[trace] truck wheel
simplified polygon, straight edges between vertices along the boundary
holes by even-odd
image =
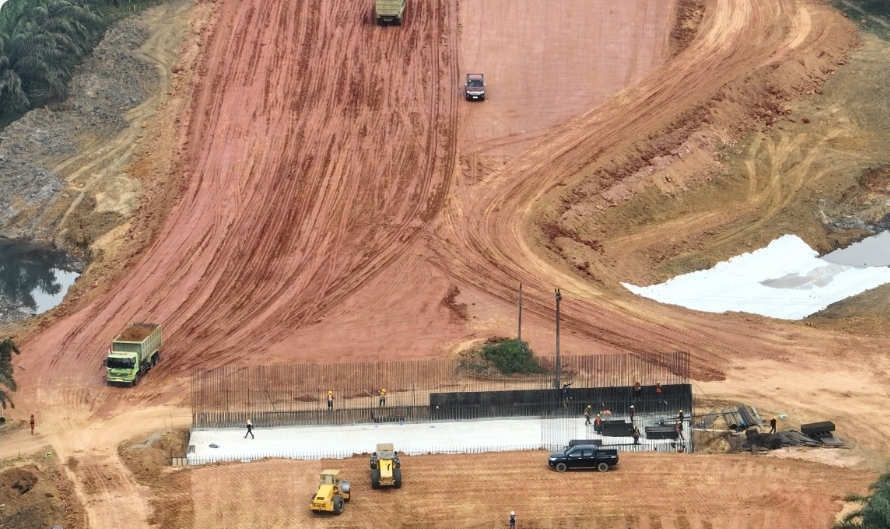
[[[609,470],[609,466],[606,462],[602,462],[597,465],[597,470],[601,472],[605,472]]]
[[[376,489],[375,490],[380,488],[380,474],[379,470],[372,470],[371,473],[371,483],[372,489]]]
[[[555,467],[558,472],[565,472],[567,469],[568,468],[566,464],[562,462],[558,463],[557,463],[556,467]]]
[[[394,488],[397,489],[401,488],[402,484],[402,474],[400,469],[395,469],[393,472],[394,484]]]
[[[333,511],[336,516],[342,514],[344,507],[344,501],[342,497],[338,495],[333,498]]]
[[[131,387],[135,387],[136,386],[139,379],[139,377],[138,372],[134,377],[133,381],[130,383]]]
[[[158,364],[159,360],[159,353],[155,353],[152,357],[151,361],[151,365],[154,366]]]

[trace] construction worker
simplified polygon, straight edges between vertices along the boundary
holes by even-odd
[[[630,405],[629,411],[629,415],[631,422],[633,422],[635,415],[635,409],[634,405]]]
[[[379,403],[379,407],[384,407],[386,404],[386,389],[382,387],[379,393],[380,395],[378,405]]]
[[[638,380],[636,380],[633,387],[633,392],[634,400],[641,397],[641,382]]]
[[[584,414],[585,420],[585,426],[591,424],[591,420],[590,413],[591,407],[592,406],[588,405],[585,410],[583,416]]]
[[[661,397],[662,393],[662,390],[660,382],[657,382],[656,385],[655,390],[657,397]]]
[[[35,434],[34,433],[35,425],[35,419],[34,414],[31,414],[30,417],[30,425],[31,435]]]
[[[682,409],[680,409],[678,413],[678,420],[682,422],[684,419],[684,413]]]
[[[685,441],[685,438],[683,434],[683,427],[682,422],[678,420],[676,424],[676,432],[679,438]]]
[[[246,439],[249,434],[253,440],[254,439],[255,439],[254,435],[252,432],[253,427],[250,419],[247,419],[247,420],[246,424],[247,432],[244,437]]]
[[[327,395],[327,406],[328,410],[332,410],[333,408],[334,397],[333,392],[332,390],[328,390]]]
[[[777,417],[773,416],[770,421],[770,434],[774,434],[776,433],[777,421]]]
[[[566,403],[570,400],[569,393],[569,388],[571,385],[571,383],[564,383],[562,388],[563,398],[565,403]]]
[[[634,426],[633,434],[634,445],[639,445],[639,441],[640,433],[638,427]]]
[[[511,511],[509,519],[509,525],[510,529],[515,529],[516,523],[516,519],[515,512]]]
[[[602,422],[601,415],[602,414],[598,413],[594,421],[594,424],[595,432],[599,434],[602,430]]]

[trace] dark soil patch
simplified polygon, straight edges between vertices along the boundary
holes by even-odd
[[[696,34],[703,17],[705,8],[703,0],[678,0],[676,20],[670,35],[670,52],[672,56],[676,55],[686,49],[694,38]]]
[[[466,321],[468,318],[468,308],[466,303],[458,303],[455,298],[460,294],[460,290],[456,285],[451,285],[441,303],[445,307],[449,310],[451,319],[459,321]]]
[[[58,525],[69,529],[86,527],[84,512],[76,498],[72,484],[66,477],[61,467],[57,466],[54,459],[35,458],[23,464],[17,461],[8,463],[0,475],[0,529],[24,529],[49,528]]]

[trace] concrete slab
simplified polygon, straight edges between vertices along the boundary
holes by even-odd
[[[583,419],[575,418],[556,419],[523,418],[517,419],[422,423],[388,424],[358,424],[350,426],[303,426],[254,429],[255,438],[243,438],[247,429],[197,429],[192,431],[189,444],[195,449],[187,455],[190,465],[233,460],[248,461],[272,457],[309,460],[344,458],[373,451],[377,443],[391,442],[399,452],[412,455],[439,453],[468,453],[563,448],[572,439],[602,439],[604,445],[632,445],[632,438],[602,437],[594,433],[592,426],[584,426]],[[647,441],[647,445],[659,450],[667,450],[672,441]],[[637,424],[643,432],[645,425],[654,424],[654,417],[649,420],[639,420]],[[687,421],[684,430],[685,439],[691,439],[691,430]]]

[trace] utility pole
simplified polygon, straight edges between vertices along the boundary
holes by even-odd
[[[555,386],[558,390],[561,385],[561,370],[560,347],[560,310],[561,294],[559,288],[555,288],[556,310],[556,363],[555,369],[556,371]]]
[[[518,330],[517,337],[518,347],[521,352],[522,350],[521,330],[522,314],[522,285],[520,282],[519,286],[518,305]]]

